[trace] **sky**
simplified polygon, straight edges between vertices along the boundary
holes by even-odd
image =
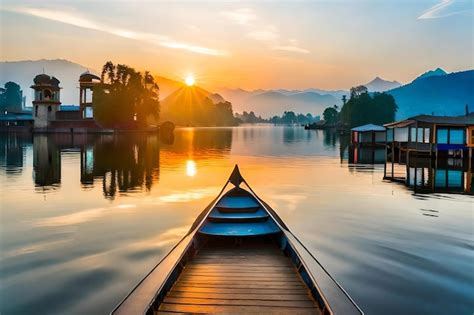
[[[305,1],[111,1],[38,1],[0,0],[0,61],[48,59],[66,59],[96,70],[109,60],[173,79],[182,80],[192,73],[197,84],[210,89],[224,88],[263,89],[278,88],[301,89],[314,87],[328,89],[347,89],[354,85],[367,83],[376,76],[405,83],[427,70],[441,67],[449,72],[474,68],[474,1],[468,0],[392,0],[354,1],[347,0]]]

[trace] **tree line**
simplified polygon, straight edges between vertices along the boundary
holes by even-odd
[[[381,125],[394,121],[396,112],[398,108],[392,95],[385,93],[374,92],[371,96],[365,86],[358,86],[350,89],[350,97],[348,101],[344,95],[343,100],[343,105],[340,111],[338,106],[336,105],[326,108],[323,113],[323,117],[326,125],[331,126],[337,126],[335,125],[351,128],[369,123]]]
[[[242,114],[236,113],[236,118],[238,118],[241,122],[246,123],[261,123],[284,124],[309,124],[314,122],[319,121],[319,116],[314,116],[309,113],[305,114],[299,113],[298,114],[292,111],[286,111],[280,116],[276,115],[272,117],[266,119],[256,115],[253,111],[248,112],[244,110]]]

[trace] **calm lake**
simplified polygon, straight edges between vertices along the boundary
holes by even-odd
[[[384,164],[350,164],[348,142],[334,133],[304,129],[300,127],[245,126],[232,128],[177,129],[173,143],[164,143],[156,136],[145,136],[21,135],[0,135],[0,224],[0,314],[107,314],[187,231],[196,217],[219,192],[236,163],[255,192],[273,207],[292,230],[349,293],[366,314],[472,314],[474,310],[474,200],[471,195],[439,193],[416,194],[409,186],[384,180]],[[448,173],[455,188],[462,192],[466,184],[466,173]],[[368,155],[377,160],[384,157],[383,150]],[[360,152],[356,161],[366,163],[368,159]]]

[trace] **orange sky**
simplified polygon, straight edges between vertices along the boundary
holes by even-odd
[[[407,83],[426,70],[441,67],[451,72],[473,68],[473,22],[472,7],[461,1],[418,1],[414,2],[380,1],[355,2],[350,0],[335,2],[280,2],[270,3],[248,2],[153,2],[113,3],[106,1],[91,2],[81,1],[57,1],[48,4],[31,1],[7,1],[1,3],[1,60],[11,60],[64,58],[97,70],[108,60],[126,64],[141,69],[147,69],[159,75],[181,80],[191,73],[196,77],[197,84],[210,89],[225,87],[240,87],[245,89],[274,88],[298,89],[313,87],[329,89],[346,89],[356,84],[366,83],[376,76]]]

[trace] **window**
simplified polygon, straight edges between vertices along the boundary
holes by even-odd
[[[424,142],[426,143],[430,143],[430,128],[425,128],[424,131]]]
[[[51,91],[47,89],[45,91],[44,89],[44,94],[45,100],[47,100],[51,99],[52,95]]]
[[[38,117],[38,105],[36,105],[35,108],[35,117]]]
[[[394,140],[394,129],[388,129],[387,132],[387,141],[390,142]],[[474,136],[474,129],[473,131],[473,138]]]
[[[51,106],[48,106],[48,112],[49,114],[52,110]]]
[[[416,128],[412,127],[411,129],[410,127],[410,137],[411,142],[416,142]]]
[[[449,139],[449,143],[452,144],[464,144],[464,139],[465,131],[460,129],[451,129],[450,132]]]
[[[419,143],[423,143],[424,141],[424,132],[423,128],[417,128],[418,138],[417,138]]]
[[[438,129],[437,132],[437,143],[440,144],[448,144],[448,130],[446,129]]]

